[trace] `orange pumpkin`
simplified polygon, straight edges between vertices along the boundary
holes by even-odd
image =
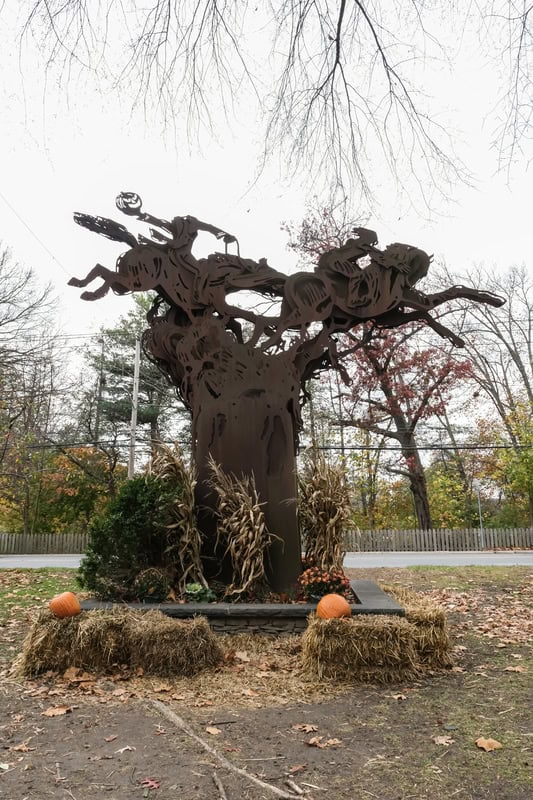
[[[52,598],[49,603],[49,608],[56,617],[62,618],[79,615],[81,611],[80,603],[77,597],[73,592],[68,591],[60,594]]]
[[[347,617],[351,616],[351,609],[350,605],[345,598],[338,594],[332,593],[323,596],[319,602],[316,609],[317,616],[323,619]]]

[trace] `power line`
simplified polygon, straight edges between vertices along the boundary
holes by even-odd
[[[470,445],[417,445],[410,448],[404,448],[400,446],[393,446],[385,447],[361,445],[338,445],[316,446],[314,449],[329,451],[343,451],[347,450],[370,451],[379,451],[383,452],[392,451],[402,451],[406,449],[429,451],[455,451],[459,450],[464,451],[495,450],[525,450],[533,448],[533,444],[524,444],[516,445],[506,444]],[[308,445],[301,450],[313,449],[313,445]]]
[[[33,237],[48,254],[58,265],[63,272],[70,277],[72,276],[57,258],[37,235],[3,194],[0,190],[0,197],[8,207],[15,215]]]
[[[459,445],[455,446],[441,445],[418,445],[412,449],[427,451],[474,451],[507,450],[519,451],[533,449],[533,444],[514,445],[496,444],[486,445]],[[342,446],[328,445],[313,448],[324,451],[345,451],[349,450],[362,451],[400,452],[404,449],[399,446],[393,446],[381,448],[379,446],[349,445]],[[58,442],[36,443],[26,445],[27,449],[52,449],[57,448],[70,449],[89,446],[94,447],[94,440],[86,440],[77,442]],[[127,448],[130,443],[128,439],[110,440],[99,439],[99,445]],[[157,439],[162,443],[170,445],[174,444],[174,439]],[[313,449],[312,445],[308,445],[301,448],[301,453]],[[14,445],[8,445],[7,449],[11,449]]]

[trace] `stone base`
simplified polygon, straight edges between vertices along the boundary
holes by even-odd
[[[247,603],[188,603],[184,604],[168,603],[127,603],[128,607],[139,610],[159,610],[170,617],[187,618],[198,615],[206,617],[212,629],[217,633],[258,633],[275,637],[280,635],[299,634],[307,628],[308,616],[316,610],[316,603],[273,604]],[[352,615],[361,614],[379,614],[405,616],[405,611],[392,597],[384,592],[375,582],[368,580],[350,581],[351,588],[358,602],[351,605]],[[108,601],[86,600],[81,603],[82,610],[90,610],[111,608],[115,603]]]

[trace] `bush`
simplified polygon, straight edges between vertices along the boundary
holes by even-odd
[[[162,602],[167,599],[171,588],[168,576],[165,572],[152,566],[138,574],[135,579],[133,585],[133,590],[138,600],[156,603]]]
[[[79,567],[78,580],[82,587],[90,590],[107,599],[136,599],[134,583],[138,575],[149,568],[157,568],[164,572],[169,568],[165,527],[167,516],[165,500],[165,490],[160,481],[151,477],[137,477],[123,484],[117,496],[109,504],[104,514],[91,521],[89,528],[89,542],[86,554]]]

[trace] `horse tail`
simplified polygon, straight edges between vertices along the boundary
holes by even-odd
[[[134,235],[129,232],[124,226],[110,219],[96,216],[96,217],[75,211],[74,216],[74,220],[77,224],[114,241],[123,242],[135,248],[138,243]]]

